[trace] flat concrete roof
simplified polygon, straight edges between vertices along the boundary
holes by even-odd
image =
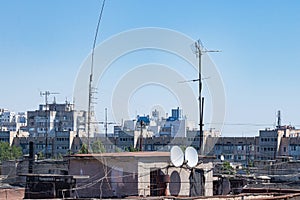
[[[147,151],[143,152],[124,152],[112,153],[108,153],[90,154],[78,154],[66,156],[69,157],[73,158],[88,157],[170,157],[170,152],[164,152],[152,151],[146,152]]]
[[[20,174],[19,176],[35,177],[53,178],[66,178],[81,179],[85,179],[89,178],[89,176],[83,175],[69,175],[53,174],[39,174],[28,173],[24,174]]]
[[[141,152],[126,152],[108,153],[100,153],[94,154],[96,153],[86,154],[77,154],[65,156],[67,158],[84,158],[103,157],[133,157],[138,158],[157,157],[170,157],[170,152],[154,151],[145,151]],[[216,157],[214,156],[198,155],[199,159],[213,159]]]

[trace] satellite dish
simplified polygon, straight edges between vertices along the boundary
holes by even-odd
[[[224,155],[221,155],[220,158],[221,161],[224,161]]]
[[[172,164],[176,167],[180,167],[183,164],[184,160],[184,155],[180,147],[178,146],[173,146],[170,153],[171,154],[170,156]]]
[[[185,159],[187,163],[188,166],[192,168],[195,167],[198,163],[198,154],[195,148],[191,147],[187,147],[185,151]]]

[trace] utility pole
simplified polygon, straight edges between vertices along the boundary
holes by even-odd
[[[105,130],[105,136],[107,139],[107,128],[108,130],[107,123],[107,108],[105,108],[105,122],[104,126]]]
[[[117,123],[112,122],[108,122],[107,117],[107,108],[105,108],[105,120],[104,124],[105,132],[105,136],[107,139],[108,135],[108,125],[112,125]]]
[[[142,142],[143,144],[143,128],[142,130],[144,123],[144,121],[142,120],[140,120],[140,144],[139,151],[143,151],[142,146],[143,146]]]
[[[44,91],[46,92],[40,92],[40,96],[45,96],[45,111],[46,115],[45,120],[45,132],[46,130],[45,137],[46,137],[45,140],[45,158],[49,158],[48,151],[48,119],[47,121],[48,115],[48,97],[51,95],[58,94],[60,93],[54,92]],[[50,117],[50,110],[49,112],[49,129],[51,124]],[[52,143],[52,147],[53,149],[53,145]]]
[[[203,120],[204,102],[204,97],[202,97],[202,76],[201,72],[202,68],[201,63],[201,58],[204,53],[211,52],[219,52],[221,51],[211,50],[206,50],[200,40],[199,39],[196,43],[195,41],[195,52],[197,56],[198,60],[198,80],[197,80],[199,84],[198,89],[198,95],[199,106],[198,104],[199,110],[199,129],[200,139],[199,148],[200,154],[203,154],[204,152],[204,144],[203,125]]]

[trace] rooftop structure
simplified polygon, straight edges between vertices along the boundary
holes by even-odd
[[[170,152],[124,152],[122,153],[83,154],[73,155],[68,157],[69,163],[69,174],[78,175],[87,175],[94,178],[88,180],[91,183],[95,183],[88,186],[84,181],[78,182],[78,186],[85,189],[76,190],[80,198],[117,197],[140,196],[163,196],[169,192],[172,196],[190,196],[191,185],[195,183],[188,178],[194,171],[186,167],[177,168],[172,165],[170,161]],[[197,165],[195,168],[196,173],[206,181],[197,183],[202,186],[202,195],[207,196],[212,196],[212,163],[202,164]]]

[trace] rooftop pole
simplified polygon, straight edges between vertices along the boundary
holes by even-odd
[[[202,97],[202,55],[207,52],[219,52],[221,51],[209,50],[204,49],[204,48],[200,40],[199,39],[196,43],[195,41],[195,48],[198,60],[198,79],[197,81],[199,82],[198,89],[198,100],[199,106],[198,104],[199,114],[199,136],[200,134],[199,150],[200,154],[204,154],[204,149],[205,145],[203,129],[204,124],[203,123],[204,102],[204,97]],[[195,81],[194,79],[193,81]]]

